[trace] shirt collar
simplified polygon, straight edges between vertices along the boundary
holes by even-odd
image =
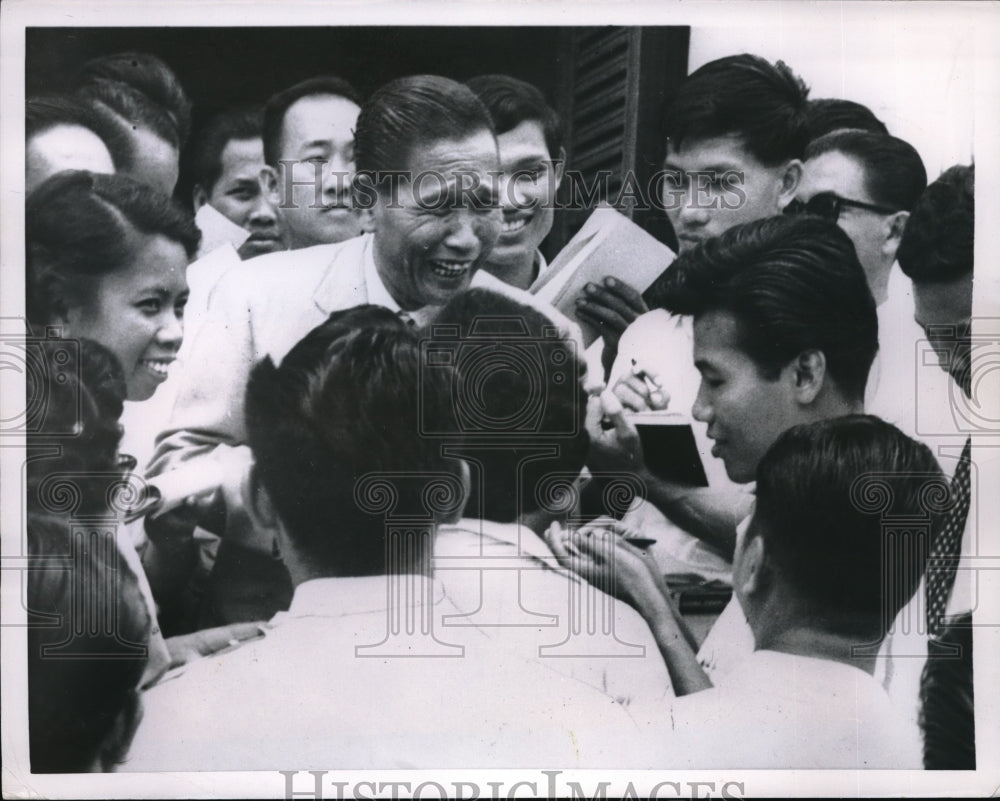
[[[386,288],[378,272],[374,258],[374,239],[372,245],[365,250],[363,266],[363,273],[368,295],[368,303],[385,307],[395,312],[400,312],[401,308]]]
[[[442,530],[456,529],[506,543],[518,549],[519,553],[540,559],[556,566],[556,557],[542,538],[529,528],[517,522],[503,523],[466,517],[452,526],[440,526],[438,534],[440,538]]]
[[[436,579],[418,574],[403,574],[394,576],[382,575],[375,576],[319,578],[304,582],[296,587],[289,611],[277,615],[292,618],[317,616],[322,617],[335,617],[384,611],[389,608],[388,597],[399,597],[398,586],[411,586],[415,595],[413,607],[423,606],[428,600],[432,606],[444,598],[443,588]]]

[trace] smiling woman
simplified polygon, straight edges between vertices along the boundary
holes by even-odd
[[[27,288],[26,308],[30,325],[37,331],[59,325],[65,338],[90,338],[111,350],[124,368],[128,400],[146,400],[164,380],[181,344],[183,311],[187,298],[186,265],[195,252],[200,235],[190,216],[159,192],[124,175],[97,175],[81,171],[67,171],[51,177],[30,194],[26,206]]]

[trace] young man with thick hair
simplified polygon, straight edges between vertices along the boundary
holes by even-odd
[[[758,56],[743,54],[722,58],[704,65],[685,79],[664,115],[667,148],[662,202],[678,240],[680,253],[741,223],[780,213],[794,195],[802,170],[801,160],[808,142],[806,86],[782,61],[773,64]],[[578,312],[600,328],[605,341],[604,368],[610,369],[623,332],[640,315],[659,306],[660,288],[669,269],[641,296],[621,281],[611,286],[594,285],[580,303]],[[632,332],[625,351],[628,361],[639,343],[663,339],[663,323],[655,313]],[[667,347],[667,351],[685,350],[680,344]]]
[[[535,86],[509,75],[480,75],[467,82],[489,111],[497,131],[502,179],[500,201],[505,215],[500,237],[484,269],[513,286],[527,290],[547,266],[539,248],[553,226],[555,197],[561,181],[565,162],[562,125],[558,115]]]

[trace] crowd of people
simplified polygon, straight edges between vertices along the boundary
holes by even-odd
[[[631,286],[629,265],[580,293],[572,320],[530,291],[550,267],[540,250],[559,212],[551,201],[571,164],[560,118],[538,88],[508,75],[398,77],[364,98],[342,77],[319,75],[278,92],[259,108],[227,108],[192,130],[191,100],[167,64],[152,54],[120,53],[88,61],[71,92],[26,100],[26,311],[41,369],[30,376],[29,396],[46,400],[28,441],[29,695],[31,764],[33,772],[470,767],[773,768],[975,768],[972,680],[972,593],[959,562],[970,550],[976,520],[970,438],[948,453],[917,428],[918,342],[930,342],[957,397],[972,394],[974,166],[956,164],[930,183],[919,154],[859,103],[815,98],[789,66],[744,53],[705,64],[683,80],[664,113],[666,211],[679,249],[650,287]],[[648,465],[634,416],[667,411],[687,415],[710,485],[669,480]],[[678,604],[678,579],[732,589],[706,636],[696,635]],[[641,489],[625,506],[607,500],[622,475]],[[174,198],[182,165],[190,171],[191,197]],[[585,350],[578,322],[594,325],[602,337]]]

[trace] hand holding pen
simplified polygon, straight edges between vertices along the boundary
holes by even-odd
[[[631,370],[621,377],[613,389],[615,395],[626,409],[635,412],[666,409],[669,403],[670,397],[663,389],[659,379],[655,374],[639,366],[635,359],[631,359]]]

